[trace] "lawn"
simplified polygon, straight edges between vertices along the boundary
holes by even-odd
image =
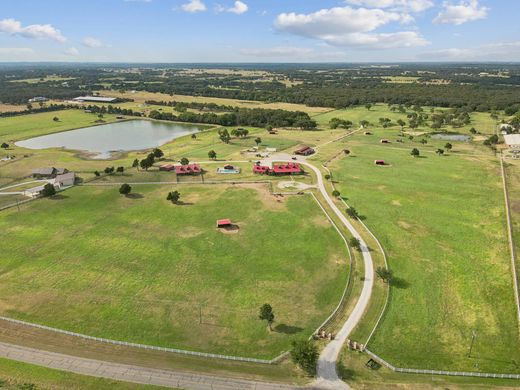
[[[173,205],[165,199],[170,186],[134,186],[135,197],[120,196],[116,187],[75,187],[57,198],[40,200],[0,213],[0,229],[5,247],[0,256],[0,312],[4,315],[97,336],[148,344],[235,355],[271,358],[288,349],[293,338],[308,337],[337,305],[347,278],[347,252],[342,240],[311,198],[306,196],[275,198],[262,186],[214,186],[180,187],[183,205]],[[268,332],[265,322],[258,320],[258,308],[267,301],[274,307],[276,318],[273,332]],[[214,227],[217,218],[230,218],[241,227],[236,234],[224,234]]]
[[[483,147],[465,143],[454,143],[454,151],[440,158],[433,151],[443,146],[443,142],[430,140],[426,146],[407,140],[402,144],[381,145],[378,141],[382,137],[394,139],[396,131],[377,131],[374,136],[358,135],[345,141],[353,155],[335,161],[330,167],[343,197],[366,218],[365,222],[381,242],[387,253],[390,267],[394,272],[395,279],[387,312],[368,348],[396,366],[416,368],[497,372],[520,372],[520,344],[513,290],[513,284],[505,224],[505,213],[499,165],[495,157]],[[471,356],[467,357],[473,330],[478,334]],[[413,159],[409,153],[414,146],[420,149],[422,157]],[[389,164],[384,167],[374,166],[373,159],[384,159]]]
[[[129,383],[60,371],[38,366],[14,361],[6,359],[0,359],[0,389],[7,390],[94,390],[103,389],[126,390],[154,390],[163,389],[163,387],[147,385]]]
[[[31,114],[5,118],[0,118],[0,142],[9,142],[47,134],[95,125],[98,115],[86,113],[80,110],[63,110],[59,111]],[[115,116],[106,114],[103,119],[106,123],[115,121]],[[58,117],[60,121],[54,121],[53,117]]]

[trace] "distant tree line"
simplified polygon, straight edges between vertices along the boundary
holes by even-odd
[[[224,126],[242,126],[265,127],[269,126],[278,127],[293,127],[308,130],[315,129],[317,125],[315,121],[311,119],[307,113],[296,111],[289,111],[277,109],[245,108],[233,108],[233,112],[227,112],[221,115],[212,112],[205,113],[183,112],[178,115],[168,112],[162,112],[155,110],[149,113],[149,117],[153,119],[197,123],[210,124]]]

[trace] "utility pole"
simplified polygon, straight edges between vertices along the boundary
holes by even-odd
[[[476,331],[472,331],[472,337],[469,351],[468,356],[469,357],[471,357],[471,355],[474,344],[475,341],[477,336],[477,332]]]

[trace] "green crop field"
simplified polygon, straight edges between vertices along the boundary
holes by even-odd
[[[373,136],[357,135],[344,141],[353,155],[335,161],[331,168],[342,195],[365,218],[365,222],[380,240],[388,255],[389,265],[395,277],[388,309],[369,346],[370,350],[399,367],[494,372],[520,372],[520,343],[513,291],[513,284],[505,223],[505,212],[498,159],[488,149],[468,143],[454,142],[454,151],[442,157],[435,154],[436,148],[443,147],[445,142],[429,140],[427,146],[407,139],[403,143],[379,144],[379,138],[397,139],[396,130],[376,130]],[[410,151],[414,146],[421,151],[421,158],[410,157]],[[383,167],[374,165],[374,159],[384,159],[388,165]],[[471,356],[467,356],[474,331],[476,338]]]
[[[54,199],[40,200],[0,213],[0,228],[4,242],[9,242],[0,255],[0,312],[4,315],[97,336],[149,344],[226,354],[270,358],[287,349],[294,338],[308,337],[330,313],[338,303],[347,278],[347,254],[343,241],[311,198],[302,196],[283,198],[272,196],[264,186],[200,186],[180,187],[182,205],[174,205],[164,199],[171,186],[134,186],[134,196],[126,197],[119,195],[117,187],[84,187],[68,190]],[[265,322],[258,320],[258,308],[266,302],[272,304],[277,315],[273,333],[268,331]],[[239,225],[238,232],[223,233],[215,228],[217,218],[230,218]]]

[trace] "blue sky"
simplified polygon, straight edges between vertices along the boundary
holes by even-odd
[[[99,0],[79,1],[47,0],[2,0],[0,10],[0,61],[181,62],[320,62],[409,61],[520,61],[520,24],[516,20],[520,12],[520,0],[238,0]]]

